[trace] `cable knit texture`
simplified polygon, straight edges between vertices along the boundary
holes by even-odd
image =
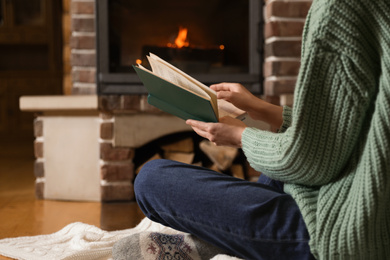
[[[294,99],[294,109],[284,108],[284,122],[278,134],[247,127],[242,136],[243,149],[252,167],[275,179],[286,182],[285,191],[293,196],[300,208],[311,237],[310,245],[312,253],[319,259],[389,259],[390,253],[390,149],[390,2],[386,0],[314,0],[306,21],[303,37],[301,67],[297,82]]]

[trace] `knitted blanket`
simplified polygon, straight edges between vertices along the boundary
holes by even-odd
[[[104,231],[94,226],[78,222],[70,224],[54,234],[23,237],[9,238],[0,240],[0,255],[16,259],[35,260],[72,259],[84,260],[101,259],[112,259],[112,248],[115,242],[134,234],[146,232],[157,232],[170,235],[185,234],[152,221],[145,217],[135,228],[117,231]],[[213,260],[224,259],[237,259],[221,254],[214,257]]]

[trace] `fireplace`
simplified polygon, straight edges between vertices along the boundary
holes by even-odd
[[[111,94],[145,94],[146,90],[132,68],[132,64],[141,63],[148,68],[146,56],[150,51],[185,71],[207,85],[223,81],[238,82],[243,83],[252,93],[262,94],[262,73],[263,32],[262,3],[257,0],[214,0],[184,1],[180,0],[166,1],[137,1],[115,0],[96,1],[97,22],[97,80],[98,94],[102,95]]]
[[[154,153],[171,159],[172,153],[167,156],[165,143],[174,136],[178,138],[195,133],[180,119],[164,113],[147,103],[147,96],[138,79],[125,62],[122,66],[114,66],[109,63],[110,48],[108,19],[110,2],[138,5],[143,5],[142,1],[83,0],[63,0],[64,42],[64,88],[69,95],[48,97],[33,96],[21,99],[20,108],[24,111],[34,112],[38,115],[34,122],[34,151],[36,159],[34,167],[37,197],[72,200],[92,200],[111,201],[130,200],[134,194],[132,181],[138,167]],[[244,68],[239,72],[222,74],[199,71],[190,73],[205,83],[224,80],[243,82],[255,92],[262,91],[262,83],[255,83],[261,78],[262,66],[264,63],[264,92],[261,97],[275,104],[292,105],[292,95],[300,63],[301,34],[307,13],[311,5],[311,1],[282,0],[272,1],[249,1],[247,7],[247,17],[240,20],[247,21],[247,63],[237,63]],[[200,45],[210,47],[224,45],[223,53],[230,51],[230,46],[219,40],[212,44],[203,42],[199,44],[194,37],[194,28],[181,23],[171,27],[170,37],[176,38],[180,27],[188,29],[188,47],[195,49]],[[262,20],[261,15],[264,7],[264,60],[261,59],[263,44]],[[167,40],[151,44],[164,49],[167,45]],[[189,0],[183,0],[176,3],[175,7],[183,7]],[[250,179],[258,177],[254,171],[246,173]],[[198,160],[195,155],[194,162],[211,163],[205,158]],[[119,50],[110,53],[117,57],[121,57]],[[132,26],[143,26],[145,17],[142,21]],[[226,3],[229,7],[230,1],[221,1],[221,6]],[[182,156],[183,151],[175,151],[177,156]],[[200,146],[194,146],[195,151],[199,151]],[[205,7],[210,4],[200,1]],[[113,43],[117,44],[121,42],[117,39]]]

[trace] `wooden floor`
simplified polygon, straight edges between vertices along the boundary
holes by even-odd
[[[35,200],[33,165],[34,161],[32,144],[20,145],[16,148],[11,146],[0,144],[0,239],[5,238],[23,236],[29,236],[53,233],[61,229],[68,224],[75,222],[81,222],[99,227],[107,231],[124,229],[136,226],[144,216],[135,202],[113,203],[85,202],[73,202],[42,200]],[[0,259],[8,259],[6,258],[0,256]]]

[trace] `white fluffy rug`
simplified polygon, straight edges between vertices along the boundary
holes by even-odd
[[[37,260],[78,259],[82,260],[99,259],[111,259],[112,255],[112,248],[115,242],[123,238],[136,233],[145,232],[157,232],[169,234],[178,234],[180,232],[144,218],[135,228],[117,231],[104,231],[94,226],[78,222],[70,224],[54,234],[23,237],[0,239],[0,255],[16,259],[31,260]],[[217,260],[227,259],[232,260],[236,258],[225,255],[218,255],[212,259]]]

